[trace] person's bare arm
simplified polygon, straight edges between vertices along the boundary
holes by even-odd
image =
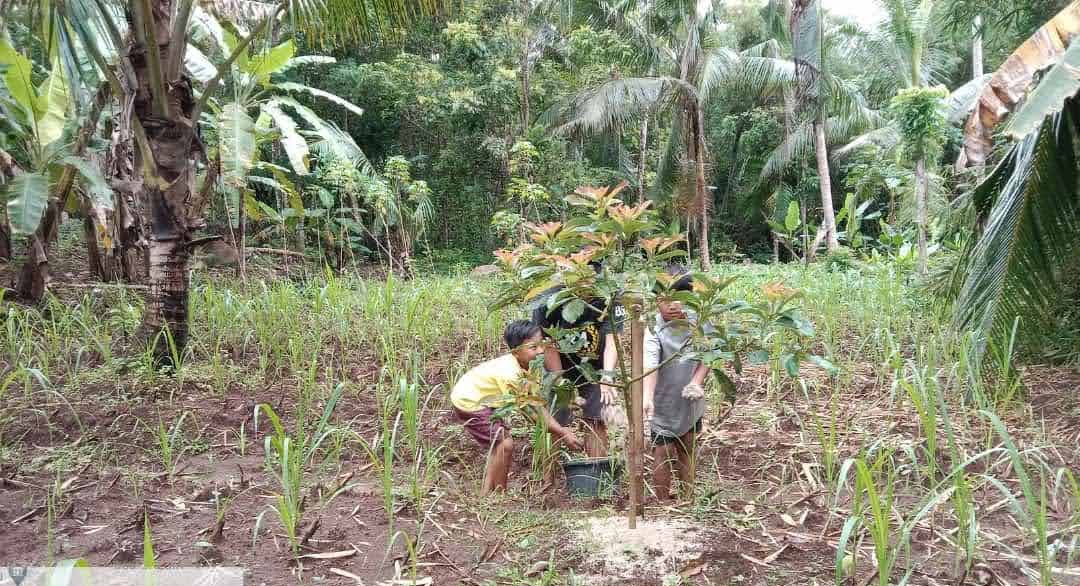
[[[694,372],[691,379],[691,382],[698,385],[703,385],[709,371],[709,369],[704,363],[699,363]]]
[[[582,441],[576,437],[571,430],[563,426],[554,419],[546,408],[540,407],[539,409],[542,417],[548,430],[557,440],[562,442],[568,448],[573,451],[580,451],[582,448]]]
[[[655,390],[657,382],[657,372],[654,371],[646,376],[643,380],[643,417],[647,420],[652,418],[654,410],[654,402]]]
[[[544,363],[545,369],[549,372],[561,372],[563,369],[561,358],[557,347],[554,341],[550,341],[545,348],[544,357]]]

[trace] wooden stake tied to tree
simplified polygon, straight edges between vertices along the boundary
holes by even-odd
[[[566,200],[576,212],[568,221],[530,225],[531,241],[514,249],[495,251],[499,265],[508,276],[493,308],[519,303],[542,303],[549,313],[560,312],[566,323],[575,323],[590,306],[600,317],[615,326],[614,308],[620,304],[629,310],[631,343],[627,350],[616,335],[617,368],[612,372],[596,372],[584,361],[579,368],[590,382],[616,387],[624,405],[630,409],[627,451],[630,476],[630,528],[636,527],[636,514],[643,500],[642,471],[644,431],[642,417],[642,379],[673,359],[695,359],[710,367],[720,387],[730,392],[735,388],[725,369],[740,371],[742,363],[767,363],[776,369],[797,377],[800,363],[807,359],[831,371],[833,365],[808,351],[813,328],[792,302],[800,293],[781,284],[772,284],[763,291],[763,301],[752,302],[727,299],[724,291],[733,279],[718,279],[707,273],[694,273],[693,291],[674,291],[674,280],[666,271],[668,264],[687,255],[683,237],[667,233],[646,201],[630,207],[616,197],[628,185],[625,181],[612,188],[580,188]],[[697,319],[683,324],[691,330],[687,344],[674,356],[665,356],[660,365],[646,373],[643,360],[644,316],[653,314],[658,296],[677,300]],[[579,330],[548,330],[562,353],[585,353]],[[558,393],[563,399],[557,407],[567,407],[573,393]],[[550,382],[560,377],[545,377]]]

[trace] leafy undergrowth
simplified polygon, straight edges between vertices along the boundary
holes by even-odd
[[[140,314],[140,299],[125,288],[67,289],[42,311],[7,306],[1,350],[4,376],[0,390],[0,521],[6,525],[0,560],[38,564],[78,556],[98,565],[140,565],[144,518],[149,518],[159,566],[219,564],[248,567],[253,584],[326,583],[543,584],[583,583],[656,584],[900,583],[1027,583],[1080,581],[1077,544],[1080,399],[1075,394],[1080,374],[1066,369],[1026,367],[1021,380],[991,380],[979,375],[971,341],[951,333],[904,277],[885,264],[832,273],[817,267],[722,266],[752,298],[764,283],[780,280],[804,291],[806,312],[817,324],[819,349],[842,369],[838,377],[807,369],[796,382],[759,366],[737,375],[738,399],[730,407],[711,389],[694,498],[677,505],[650,503],[645,518],[684,540],[667,553],[647,545],[614,557],[588,538],[590,527],[620,536],[625,495],[581,502],[531,479],[528,428],[522,427],[510,494],[482,501],[476,494],[484,457],[448,415],[447,388],[465,369],[499,352],[501,327],[517,313],[487,311],[496,283],[459,276],[380,281],[325,276],[197,282],[192,301],[194,338],[176,373],[157,373],[131,342]]]

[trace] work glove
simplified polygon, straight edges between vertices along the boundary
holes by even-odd
[[[691,382],[684,386],[681,393],[682,397],[689,400],[695,400],[704,398],[705,394],[703,387],[699,384]]]

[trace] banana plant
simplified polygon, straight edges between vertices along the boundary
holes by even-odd
[[[290,40],[254,54],[249,54],[250,49],[243,49],[233,63],[230,70],[232,100],[223,104],[210,104],[214,116],[202,120],[218,128],[222,167],[222,178],[231,213],[237,212],[242,204],[245,209],[255,209],[251,187],[254,168],[259,161],[259,146],[276,142],[285,151],[292,173],[301,176],[311,173],[312,143],[321,142],[336,157],[352,161],[364,168],[368,163],[361,150],[348,135],[296,99],[293,95],[300,93],[326,100],[356,115],[362,115],[362,109],[335,94],[299,83],[281,80],[278,76],[299,65],[327,64],[336,62],[332,57],[320,56],[297,57],[294,43]],[[237,40],[229,31],[222,31],[223,55],[235,51]],[[274,187],[276,178],[269,182]],[[263,178],[256,182],[267,183]]]
[[[63,183],[63,167],[69,167],[86,181],[88,195],[111,206],[111,190],[98,169],[76,155],[79,149],[64,139],[65,126],[76,120],[71,111],[71,87],[58,60],[54,60],[50,75],[36,87],[31,80],[32,62],[6,42],[0,42],[0,79],[4,85],[5,143],[13,151],[3,159],[10,160],[0,177],[5,182],[2,191],[6,206],[8,227],[13,236],[32,236],[40,225],[51,195],[61,196],[57,187]]]

